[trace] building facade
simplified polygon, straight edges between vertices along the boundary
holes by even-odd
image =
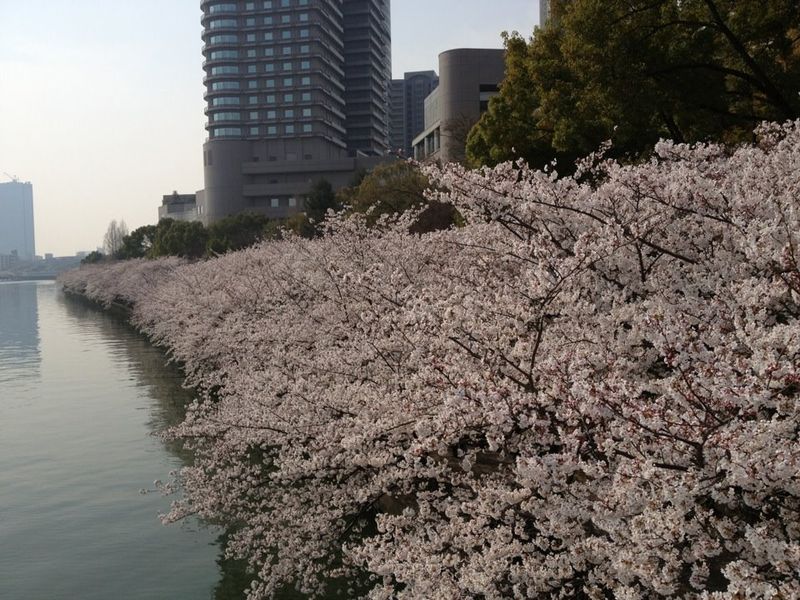
[[[424,106],[425,100],[438,85],[439,79],[434,71],[406,72],[403,79],[392,80],[390,98],[390,140],[391,152],[408,157],[412,156],[412,143],[415,137],[425,129]]]
[[[169,219],[180,221],[194,221],[198,220],[197,204],[197,198],[196,194],[180,194],[174,191],[173,193],[162,197],[162,203],[158,210],[158,220]]]
[[[33,261],[35,256],[35,240],[33,206],[33,191],[31,183],[13,181],[6,183],[0,183],[0,254],[9,257],[25,261]]]
[[[467,137],[470,131],[487,109],[489,101],[498,92],[505,73],[505,51],[501,49],[454,49],[439,54],[439,86],[425,99],[424,108],[425,128],[413,141],[413,155],[416,160],[438,160],[444,162],[460,162],[464,160]]]
[[[544,26],[548,21],[550,17],[550,0],[539,0],[539,22],[540,26]]]
[[[208,138],[203,150],[205,189],[197,195],[197,214],[205,223],[245,211],[260,212],[272,218],[284,218],[302,209],[302,201],[314,180],[325,177],[338,187],[348,184],[356,170],[376,165],[388,151],[388,96],[391,73],[389,0],[202,0]]]

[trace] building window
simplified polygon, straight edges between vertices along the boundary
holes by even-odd
[[[309,17],[308,13],[300,13],[298,16],[298,20],[301,22],[307,22],[309,21]]]
[[[236,28],[238,24],[236,19],[218,19],[210,21],[208,25],[209,29],[228,28]]]
[[[290,17],[290,15],[282,15],[281,19],[281,23],[284,24],[289,24],[291,20]]]
[[[282,54],[285,56],[290,56],[292,53],[292,48],[288,46],[282,48]]]
[[[277,114],[275,110],[267,110],[266,114],[266,118],[269,119],[273,120],[276,119]]]
[[[217,137],[241,137],[242,133],[241,128],[229,128],[215,128],[210,131],[211,137],[219,138]]]
[[[311,79],[309,76],[305,76],[301,78],[301,85],[311,85]]]
[[[289,7],[290,5],[290,0],[281,0],[281,7]]]
[[[288,206],[291,207],[296,207],[297,203],[297,201],[295,197],[291,197],[288,201]]]
[[[219,4],[213,5],[209,7],[209,14],[228,13],[235,13],[237,10],[237,5],[234,3],[227,3],[223,4]]]
[[[311,133],[312,131],[312,124],[308,123],[305,124],[304,123],[302,129],[304,133]]]
[[[309,29],[300,29],[299,32],[299,37],[302,38],[308,38],[310,34]]]
[[[271,207],[274,208],[278,208],[280,205],[280,199],[278,198],[271,198],[270,203]]]
[[[285,71],[291,71],[293,67],[292,63],[290,62],[283,62],[282,65],[282,70]]]
[[[264,49],[264,56],[267,57],[273,57],[274,55],[274,48],[272,47],[268,47]]]
[[[309,108],[304,108],[302,111],[302,116],[305,117],[311,117],[312,113],[311,109]]]
[[[286,109],[284,112],[284,117],[287,118],[294,118],[294,110],[292,109]]]
[[[306,102],[310,102],[311,100],[311,93],[309,92],[303,92],[301,96],[301,101]]]
[[[245,26],[249,27],[253,27],[256,25],[256,21],[254,17],[247,17],[245,21]]]
[[[256,72],[257,66],[253,64],[247,66],[247,73],[250,74],[256,74]]]
[[[258,81],[256,80],[251,80],[249,81],[248,82],[248,89],[257,89],[258,87]]]
[[[273,17],[271,16],[265,16],[263,21],[265,25],[272,25],[273,23]]]
[[[292,124],[288,124],[290,125],[285,125],[284,128],[285,133],[290,135],[295,133],[295,126]]]
[[[238,43],[238,35],[217,35],[209,38],[209,45],[221,44]]]
[[[235,50],[219,50],[210,53],[209,60],[238,59],[238,52]]]
[[[285,103],[290,103],[294,101],[294,94],[292,93],[288,93],[284,94],[283,99]]]
[[[250,135],[253,136],[258,136],[260,132],[259,131],[259,127],[251,127],[250,130]]]
[[[249,113],[249,120],[258,120],[259,116],[259,115],[258,111],[252,111],[250,112]]]
[[[273,8],[273,1],[271,0],[265,0],[264,3],[264,7],[265,9],[269,9]]]
[[[264,40],[267,41],[271,41],[274,39],[274,35],[273,32],[265,32],[264,35]]]
[[[277,126],[273,125],[269,125],[268,127],[267,125],[267,134],[272,136],[277,135]]]
[[[212,99],[212,106],[225,106],[240,105],[240,97],[219,97]]]
[[[293,85],[293,78],[289,77],[287,77],[283,79],[283,85],[288,87]]]
[[[266,82],[266,87],[269,88],[274,88],[275,86],[275,80],[273,79],[267,79]]]
[[[310,46],[306,44],[299,46],[299,52],[303,54],[308,54],[310,51]]]
[[[303,70],[307,70],[310,69],[310,61],[306,60],[302,60],[300,64],[300,68]]]
[[[274,63],[269,63],[265,64],[265,71],[269,73],[273,73],[275,71],[275,67]]]
[[[283,40],[287,40],[291,39],[292,35],[292,34],[291,30],[282,30],[281,35]]]
[[[276,96],[273,94],[268,94],[266,97],[266,103],[269,104],[275,104],[276,100]]]
[[[250,33],[246,34],[246,42],[251,43],[255,42],[256,40],[256,34],[254,33]]]
[[[237,112],[222,112],[214,115],[213,118],[214,121],[237,121],[241,119],[241,114]]]
[[[223,90],[236,90],[240,89],[240,83],[237,81],[221,81],[219,82],[214,82],[211,87],[212,91]]]
[[[252,48],[247,50],[247,58],[256,58],[257,56],[256,50]]]

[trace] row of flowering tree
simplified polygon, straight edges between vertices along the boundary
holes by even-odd
[[[133,306],[132,321],[180,362],[199,395],[183,424],[170,434],[193,446],[198,459],[172,483],[182,491],[166,521],[194,514],[237,526],[227,552],[248,560],[256,576],[248,597],[269,598],[292,586],[313,597],[368,597],[373,599],[640,598],[800,598],[800,123],[762,127],[757,144],[731,152],[714,145],[688,146],[660,143],[649,163],[629,167],[593,156],[569,179],[511,164],[484,171],[428,167],[439,200],[454,203],[468,224],[460,229],[409,236],[407,216],[368,227],[361,218],[333,219],[327,236],[317,240],[287,239],[199,263],[168,259],[83,268],[61,278],[65,288],[107,304],[119,300]]]

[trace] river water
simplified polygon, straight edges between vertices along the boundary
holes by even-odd
[[[188,459],[176,448],[167,446],[153,434],[180,420],[187,397],[178,371],[165,365],[165,356],[120,320],[62,295],[54,283],[0,283],[0,600],[200,600],[224,597],[217,539],[218,533],[195,522],[163,527],[157,515],[168,510],[170,500],[157,493],[139,494]]]

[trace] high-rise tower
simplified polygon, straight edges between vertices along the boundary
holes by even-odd
[[[22,260],[33,261],[35,254],[34,219],[33,208],[33,189],[31,183],[19,181],[15,179],[7,183],[0,183],[0,256],[4,255],[8,256],[13,255]]]
[[[254,210],[280,219],[300,209],[303,197],[313,180],[324,177],[341,186],[347,183],[355,170],[367,165],[358,157],[384,155],[388,147],[388,91],[390,76],[389,0],[202,0],[208,139],[204,147],[205,189],[198,197],[199,217],[208,222],[235,213]]]

